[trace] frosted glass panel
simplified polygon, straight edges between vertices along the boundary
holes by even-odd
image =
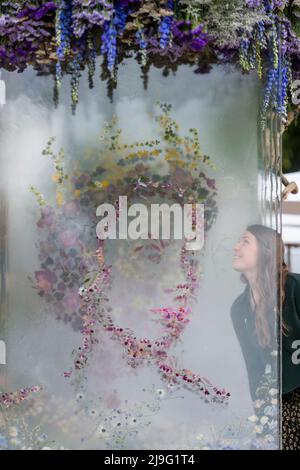
[[[183,65],[174,76],[163,77],[158,69],[151,71],[147,90],[143,88],[138,66],[129,60],[120,70],[113,101],[108,98],[104,84],[99,82],[92,91],[82,82],[76,115],[70,114],[68,81],[63,82],[59,107],[52,106],[52,78],[38,76],[30,69],[21,74],[4,72],[7,89],[7,103],[1,111],[1,339],[6,343],[6,365],[1,365],[2,408],[0,431],[2,448],[141,449],[222,449],[279,448],[277,391],[278,387],[276,316],[260,329],[270,341],[267,349],[246,343],[243,319],[245,305],[235,302],[245,288],[233,255],[235,246],[249,225],[260,224],[279,229],[278,187],[268,184],[276,174],[276,162],[266,164],[266,155],[270,150],[264,139],[272,139],[274,129],[268,128],[262,139],[258,126],[258,112],[261,89],[255,78],[216,65],[209,74],[197,74]],[[204,204],[204,217],[200,218],[205,240],[201,249],[187,250],[184,239],[150,239],[147,228],[142,239],[119,239],[99,241],[96,234],[98,205],[112,203],[120,220],[119,196],[127,196],[128,206],[139,202],[150,214],[154,204]],[[268,288],[276,295],[276,272]],[[257,350],[252,365],[248,352]],[[260,379],[264,383],[257,392]]]

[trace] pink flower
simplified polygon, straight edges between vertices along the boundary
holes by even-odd
[[[73,232],[70,230],[66,230],[60,234],[60,240],[62,243],[66,248],[70,248],[75,246],[78,245],[79,240],[78,239],[77,234]]]
[[[50,293],[52,290],[54,285],[57,280],[57,276],[54,273],[47,269],[44,270],[35,272],[35,276],[37,281],[37,286],[39,290],[44,292],[45,293]]]
[[[77,289],[76,289],[74,290],[73,290],[65,296],[63,302],[64,304],[69,310],[74,311],[80,306],[81,302],[81,300]]]
[[[211,189],[216,189],[215,182],[215,180],[214,179],[206,178],[206,182],[208,187]]]
[[[190,187],[192,185],[193,181],[193,177],[185,170],[181,168],[176,168],[173,173],[172,176],[172,183],[177,185],[181,188],[185,189]]]
[[[39,221],[37,222],[37,226],[40,228],[44,228],[53,224],[55,219],[55,215],[53,210],[51,206],[46,206],[41,209],[41,217]]]
[[[77,214],[79,211],[79,204],[75,201],[70,201],[64,205],[63,209],[66,215],[72,216]]]

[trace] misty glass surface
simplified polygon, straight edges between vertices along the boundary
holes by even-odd
[[[138,66],[129,60],[120,69],[113,102],[107,97],[105,82],[97,81],[94,90],[89,90],[85,80],[81,81],[79,102],[75,116],[71,115],[69,80],[64,78],[59,107],[55,109],[52,100],[52,77],[38,76],[30,69],[21,74],[5,72],[2,76],[7,86],[7,102],[1,111],[1,165],[2,285],[1,338],[6,344],[6,365],[1,365],[1,391],[10,392],[33,386],[43,387],[18,405],[2,409],[1,433],[4,446],[11,448],[130,449],[220,449],[279,448],[277,388],[279,384],[276,357],[278,345],[275,340],[272,353],[266,362],[262,394],[251,396],[256,378],[248,374],[244,355],[231,318],[232,305],[245,288],[233,266],[234,246],[249,224],[266,224],[274,228],[279,213],[276,204],[278,189],[265,186],[273,172],[271,163],[266,177],[258,125],[258,112],[261,89],[255,78],[216,65],[209,74],[195,74],[191,68],[182,66],[175,75],[163,77],[160,70],[150,71],[148,89],[144,90]],[[180,125],[180,135],[188,135],[191,128],[198,129],[201,154],[210,156],[214,168],[201,161],[200,167],[207,179],[209,194],[216,188],[215,203],[216,216],[205,234],[204,248],[193,255],[199,264],[199,287],[190,302],[189,322],[177,341],[168,350],[168,364],[199,375],[231,395],[223,402],[211,402],[210,397],[194,391],[183,379],[174,385],[163,379],[156,364],[145,362],[135,367],[130,364],[123,345],[97,324],[93,350],[81,376],[64,377],[74,363],[74,355],[82,343],[81,323],[78,292],[86,280],[86,273],[78,269],[62,302],[51,301],[51,279],[40,276],[40,292],[36,285],[36,274],[46,269],[55,274],[60,254],[53,252],[46,268],[41,253],[41,238],[49,236],[46,217],[42,222],[39,204],[29,188],[33,185],[51,205],[55,206],[58,198],[67,198],[66,194],[57,195],[53,160],[42,152],[51,136],[55,136],[54,150],[65,149],[65,170],[72,176],[77,170],[90,174],[98,167],[108,167],[112,180],[99,170],[99,182],[110,185],[120,170],[125,171],[120,178],[126,182],[126,171],[115,163],[123,156],[117,149],[109,160],[101,150],[101,135],[104,125],[116,115],[124,143],[160,139],[155,115],[160,113],[158,102],[172,105],[170,116]],[[130,329],[140,338],[155,340],[163,335],[164,327],[151,310],[174,305],[174,293],[171,288],[185,282],[180,267],[180,241],[153,245],[147,241],[111,240],[106,243],[106,263],[112,266],[112,285],[107,291],[110,313],[116,325]],[[91,247],[95,246],[95,214],[88,208],[71,221],[66,215],[64,237],[84,233]],[[157,155],[150,164],[154,174],[164,174],[166,169]],[[66,271],[75,271],[72,259],[78,254],[67,250]],[[136,202],[157,202],[155,196],[136,198]],[[274,314],[270,330],[276,337],[277,321]],[[78,184],[77,202],[86,182],[84,178]],[[257,350],[258,357],[265,362],[265,350]],[[265,217],[263,210],[267,204],[272,217]],[[40,295],[41,284],[50,296]],[[64,230],[62,224],[55,236],[60,237]],[[179,180],[184,177],[178,165]],[[275,274],[272,287],[277,291]],[[60,238],[67,248],[68,240]]]

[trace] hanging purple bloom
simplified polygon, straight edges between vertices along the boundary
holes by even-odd
[[[47,2],[41,6],[37,7],[34,5],[27,5],[26,3],[26,8],[22,9],[17,15],[17,18],[22,18],[26,17],[33,18],[37,20],[39,20],[45,16],[47,14],[56,10],[57,8],[57,4],[53,2]]]
[[[140,49],[143,50],[147,49],[147,41],[145,37],[144,31],[145,30],[141,29],[136,32],[136,39]]]
[[[80,0],[73,0],[73,13],[72,17],[73,21],[73,30],[76,37],[80,38],[88,31],[95,27],[102,27],[106,21],[107,21],[112,17],[114,10],[112,4],[107,1],[103,0],[90,0],[83,2]]]
[[[116,28],[118,32],[122,34],[124,31],[126,27],[126,25],[128,14],[128,10],[124,7],[120,5],[117,4],[115,7],[115,16],[113,21]]]
[[[172,36],[172,30],[173,16],[167,16],[162,19],[162,20],[159,27],[160,47],[162,49],[166,48],[170,43]],[[169,0],[168,3],[168,8],[171,10],[175,9],[174,8],[174,2],[173,0]]]
[[[207,45],[209,41],[209,37],[207,33],[203,32],[202,24],[191,30],[191,21],[180,21],[174,21],[172,25],[172,29],[173,41],[180,46],[182,46],[195,52],[199,52]]]
[[[141,0],[116,0],[116,2],[115,2],[118,7],[126,8],[127,7],[131,6],[131,5],[136,3],[140,3]]]
[[[105,22],[104,29],[102,35],[101,53],[107,57],[108,70],[113,74],[114,69],[116,60],[117,52],[117,32],[116,27],[113,21]]]
[[[46,42],[44,38],[50,38],[52,25],[48,18],[45,17],[49,14],[54,13],[56,7],[53,2],[49,2],[42,7],[32,5],[30,9],[18,7],[9,7],[8,2],[4,2],[3,6],[5,13],[0,15],[0,51],[1,67],[7,64],[10,70],[17,68],[21,71],[25,69],[29,61],[33,59],[36,51]]]
[[[71,64],[71,74],[72,72],[71,81],[71,104],[72,114],[74,115],[76,111],[76,109],[79,99],[79,83],[81,74],[80,73],[80,65],[82,61],[82,51],[79,50],[75,56],[73,58]]]
[[[136,32],[136,36],[135,34],[137,44],[138,44],[142,62],[142,64],[144,67],[147,63],[148,57],[147,50],[148,46],[148,42],[145,36],[145,33],[143,27]]]
[[[57,52],[57,56],[59,60],[63,60],[67,50],[70,47],[72,31],[72,0],[61,0],[61,3],[57,11],[56,26]]]

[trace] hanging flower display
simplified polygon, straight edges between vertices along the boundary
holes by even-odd
[[[230,0],[226,2],[201,0],[63,0],[48,1],[39,0],[3,1],[0,7],[0,66],[9,70],[23,71],[30,64],[39,72],[53,74],[55,78],[55,102],[57,102],[60,83],[64,74],[72,74],[72,88],[79,78],[74,79],[74,58],[80,49],[80,69],[89,68],[89,84],[96,56],[101,54],[103,59],[104,76],[117,82],[117,65],[129,55],[135,54],[142,67],[161,64],[163,58],[166,69],[176,67],[183,63],[195,64],[198,71],[205,69],[203,63],[230,62],[241,66],[246,73],[255,68],[259,76],[265,83],[265,94],[261,107],[261,114],[263,123],[268,110],[275,110],[285,123],[288,105],[291,101],[289,95],[293,78],[297,77],[300,51],[299,26],[299,3],[295,0]],[[72,109],[76,107],[78,96],[72,91]]]

